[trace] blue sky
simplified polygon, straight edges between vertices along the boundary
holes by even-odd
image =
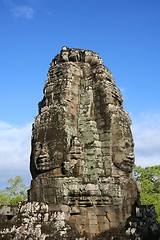
[[[0,107],[1,111],[0,118],[0,189],[8,179],[20,174],[28,185],[31,177],[28,170],[30,150],[31,124],[34,120],[34,116],[37,115],[38,103],[42,98],[42,92],[50,62],[63,46],[88,49],[98,52],[103,59],[105,64],[112,72],[118,87],[120,88],[124,98],[124,107],[128,111],[133,123],[132,126],[135,143],[136,163],[142,166],[155,165],[160,164],[160,100],[159,96],[160,86],[160,0],[109,0],[80,0],[82,1],[64,0],[55,1],[51,0],[0,0],[0,64],[1,68]]]

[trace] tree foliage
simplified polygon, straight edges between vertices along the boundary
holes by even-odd
[[[155,208],[158,218],[159,223],[160,221],[160,165],[156,166],[148,167],[144,168],[138,167],[136,166],[134,170],[134,175],[137,181],[138,180],[141,184],[141,194],[140,196],[141,204],[147,205],[149,204],[153,204]]]
[[[8,182],[10,186],[5,188],[5,189],[0,191],[0,205],[15,205],[19,202],[25,201],[27,198],[27,185],[26,187],[24,183],[23,185],[23,179],[19,176],[17,176],[13,179],[9,179]]]

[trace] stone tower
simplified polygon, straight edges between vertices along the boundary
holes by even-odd
[[[86,50],[63,47],[60,53],[52,61],[44,88],[44,96],[39,105],[39,112],[35,119],[32,131],[32,145],[30,163],[30,168],[32,176],[31,187],[28,193],[28,201],[20,203],[16,206],[0,206],[0,240],[106,240],[141,240],[160,239],[160,228],[153,205],[140,205],[137,185],[132,177],[132,173],[134,161],[134,146],[130,126],[131,122],[127,112],[123,109],[121,93],[116,86],[111,72],[103,65],[102,60],[96,53]]]
[[[130,127],[131,122],[129,117],[122,105],[122,97],[120,91],[116,86],[111,72],[103,65],[102,60],[99,55],[89,50],[75,49],[63,47],[60,53],[52,61],[48,73],[48,78],[45,83],[44,90],[44,96],[42,100],[39,104],[39,112],[35,119],[32,132],[32,147],[30,165],[30,169],[33,179],[31,183],[31,188],[29,192],[29,201],[43,202],[48,203],[49,211],[54,213],[56,223],[62,225],[60,232],[61,236],[66,236],[67,229],[74,229],[81,237],[88,236],[88,238],[74,238],[77,239],[91,239],[96,235],[113,228],[124,227],[126,220],[131,214],[131,209],[137,198],[138,193],[136,184],[132,177],[132,172],[134,161],[134,147],[132,135]],[[68,237],[63,239],[72,239]]]

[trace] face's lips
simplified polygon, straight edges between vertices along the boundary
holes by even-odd
[[[135,157],[133,153],[131,153],[125,158],[129,159],[134,160]]]
[[[129,165],[133,165],[135,158],[134,154],[130,153],[127,157],[126,155],[126,160],[125,158],[124,162]]]
[[[37,170],[42,171],[42,172],[45,171],[49,170],[49,165],[48,161],[46,157],[39,157],[36,162],[37,168]]]
[[[47,157],[43,156],[39,157],[38,157],[36,162],[38,166],[39,165],[43,165],[42,166],[46,164],[47,164]]]
[[[126,165],[129,165],[127,166],[132,167],[134,163],[134,156],[133,158],[127,157],[124,161]]]
[[[47,170],[51,168],[53,168],[53,166],[54,160],[53,162],[54,159],[47,158],[49,157],[45,155],[41,155],[37,158],[36,163],[37,168],[43,170],[41,169],[46,170]]]

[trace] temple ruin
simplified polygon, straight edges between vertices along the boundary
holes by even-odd
[[[102,60],[97,53],[89,50],[77,49],[62,47],[60,53],[52,60],[45,83],[43,91],[44,95],[42,100],[38,105],[38,114],[35,118],[32,130],[30,169],[32,177],[31,185],[28,195],[28,202],[20,204],[13,219],[7,226],[0,230],[0,239],[34,239],[45,240],[52,239],[81,240],[104,239],[134,239],[134,232],[126,228],[127,219],[129,219],[136,208],[139,209],[139,190],[132,174],[134,162],[134,144],[130,126],[131,122],[128,114],[124,109],[122,104],[123,100],[120,90],[116,86],[114,79],[108,68],[104,66]],[[4,238],[12,234],[13,238]],[[129,236],[133,238],[126,238]]]

